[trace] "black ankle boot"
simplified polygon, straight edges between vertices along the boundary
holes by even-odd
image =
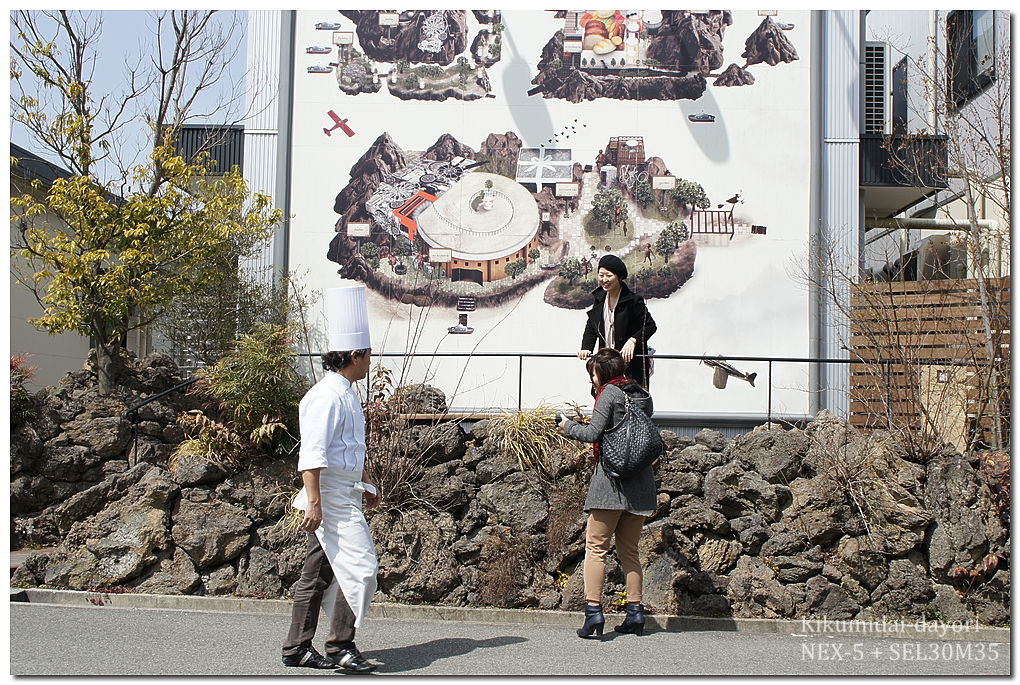
[[[620,633],[629,633],[641,636],[643,633],[645,623],[644,608],[642,604],[638,603],[627,603],[626,608],[626,616],[623,623],[615,627],[615,630]]]
[[[585,621],[582,627],[576,630],[578,636],[582,638],[602,637],[605,621],[601,605],[585,605]]]

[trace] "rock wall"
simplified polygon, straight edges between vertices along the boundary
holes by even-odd
[[[96,377],[91,360],[82,370],[69,373],[57,384],[41,391],[35,397],[35,418],[11,428],[11,547],[53,544],[64,537],[86,501],[91,508],[89,515],[98,512],[106,502],[106,492],[131,465],[138,463],[165,464],[174,446],[184,438],[175,421],[179,412],[198,407],[196,400],[181,391],[141,408],[135,425],[124,416],[126,409],[142,400],[171,388],[184,380],[173,361],[165,355],[153,355],[142,360],[126,356],[120,384],[113,395],[103,397],[96,392]]]
[[[691,439],[663,431],[668,450],[657,466],[658,504],[641,537],[640,552],[645,571],[644,600],[651,612],[765,618],[826,617],[833,619],[911,617],[1001,624],[1009,620],[1009,533],[994,508],[988,488],[967,458],[947,450],[924,465],[907,462],[888,435],[862,435],[824,411],[805,430],[759,429],[731,440],[707,429]],[[286,597],[300,571],[306,540],[293,527],[290,500],[299,485],[292,460],[262,461],[235,472],[194,459],[167,465],[164,451],[153,449],[135,467],[127,468],[119,422],[87,439],[73,437],[79,412],[61,408],[57,398],[68,396],[66,387],[44,396],[53,399],[52,411],[14,434],[20,476],[81,472],[81,479],[64,496],[32,516],[25,513],[26,488],[17,486],[23,513],[14,520],[22,542],[60,540],[55,549],[30,555],[11,583],[77,589],[120,587],[143,592]],[[481,421],[468,433],[455,423],[410,427],[407,441],[423,446],[424,474],[414,489],[425,503],[369,513],[380,561],[378,601],[575,609],[581,608],[584,516],[581,510],[591,461],[560,460],[552,484],[495,450],[491,422]],[[1004,560],[973,584],[954,575],[954,568],[974,569],[991,554]],[[611,606],[625,586],[615,558],[609,565],[603,602]],[[154,420],[145,435],[150,445],[176,437]]]

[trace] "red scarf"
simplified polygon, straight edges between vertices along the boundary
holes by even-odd
[[[593,410],[597,406],[599,398],[603,390],[610,384],[616,385],[621,387],[625,385],[630,384],[632,380],[624,376],[619,376],[604,383],[598,390],[595,396],[595,400],[593,406]],[[592,443],[593,464],[597,464],[599,457],[599,453],[601,446],[601,440]]]

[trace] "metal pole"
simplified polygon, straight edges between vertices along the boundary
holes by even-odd
[[[767,423],[770,429],[771,428],[772,410],[772,377],[773,361],[768,361],[768,396],[767,419]]]
[[[519,353],[518,358],[519,363],[518,374],[518,411],[521,411],[522,407],[523,381],[523,355]]]

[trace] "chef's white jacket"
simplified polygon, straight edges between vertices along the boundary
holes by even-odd
[[[298,464],[299,471],[321,468],[342,470],[359,473],[363,470],[365,459],[365,420],[360,400],[349,381],[339,373],[328,372],[305,394],[299,405],[300,434],[301,440]]]

